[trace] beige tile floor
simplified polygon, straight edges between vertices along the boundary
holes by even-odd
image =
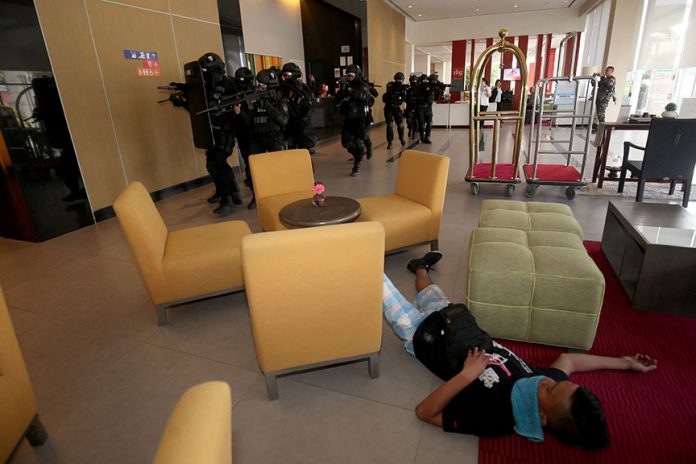
[[[416,419],[413,408],[440,382],[406,352],[388,328],[384,328],[380,378],[370,380],[365,361],[281,378],[279,401],[267,402],[263,380],[257,366],[244,293],[237,293],[169,309],[169,324],[160,328],[118,223],[112,219],[37,245],[0,238],[0,280],[36,392],[41,416],[51,438],[43,447],[32,448],[24,441],[12,463],[150,463],[170,411],[185,389],[200,382],[217,379],[229,382],[233,392],[233,446],[235,463],[476,463],[478,450],[476,437],[445,433]],[[435,129],[432,145],[418,148],[449,155],[451,164],[440,246],[446,256],[432,275],[452,299],[462,301],[466,292],[468,239],[476,224],[482,198],[505,198],[501,186],[482,186],[480,197],[474,197],[463,180],[467,166],[467,130]],[[316,179],[326,182],[327,193],[357,197],[391,192],[399,162],[389,162],[382,127],[372,131],[376,152],[357,178],[348,177],[352,163],[337,143],[321,146],[315,156]],[[159,202],[157,206],[171,230],[218,221],[205,201],[212,189],[210,185]],[[568,202],[561,187],[539,188],[536,200],[566,203],[571,206],[590,240],[600,240],[608,197],[582,196]],[[427,251],[425,246],[386,257],[386,272],[409,298],[415,295],[411,276],[405,269],[406,261]],[[255,212],[242,208],[229,218],[247,220],[254,232],[260,231]],[[512,139],[506,126],[501,149],[508,150]],[[524,199],[522,187],[517,189],[514,198]]]

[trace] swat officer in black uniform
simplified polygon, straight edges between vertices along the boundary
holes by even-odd
[[[368,148],[371,144],[368,133],[369,121],[369,109],[371,94],[370,87],[363,77],[359,66],[352,64],[346,68],[346,79],[339,82],[340,86],[337,96],[341,111],[344,117],[341,139],[342,146],[353,156],[353,167],[351,173],[353,177],[358,175],[363,157],[367,151],[368,160],[372,155]]]
[[[418,105],[417,110],[420,129],[420,143],[431,144],[430,136],[431,132],[433,115],[432,106],[434,102],[443,92],[443,84],[439,82],[437,74],[432,74],[427,77],[423,74],[419,79],[419,83],[416,96]]]
[[[253,192],[253,184],[249,164],[249,158],[252,148],[252,138],[253,108],[250,108],[246,101],[240,104],[235,106],[233,112],[233,119],[236,137],[239,149],[245,165],[245,178],[244,182]],[[248,94],[255,92],[254,81],[254,77],[252,71],[246,67],[240,67],[235,73],[235,83],[237,88],[237,92],[241,92]]]
[[[405,78],[404,73],[398,72],[394,75],[394,81],[387,84],[385,93],[382,98],[384,105],[384,113],[386,125],[387,149],[391,149],[393,145],[394,134],[393,130],[392,123],[396,124],[398,135],[402,146],[407,144],[404,138],[403,115],[401,105],[405,102],[407,87],[402,84]]]
[[[301,82],[302,73],[299,67],[294,63],[290,62],[283,65],[282,72],[281,88],[283,95],[288,102],[289,116],[289,121],[286,127],[285,133],[289,149],[300,148],[304,148],[313,153],[315,152],[314,148],[317,140],[317,134],[311,123],[313,107],[313,93],[311,89],[308,85]]]
[[[418,85],[418,76],[414,73],[412,73],[409,78],[409,85],[406,92],[406,110],[405,115],[408,127],[408,133],[409,139],[415,139],[419,131],[417,112],[417,100],[416,96]]]
[[[211,121],[215,143],[214,147],[206,150],[206,168],[213,179],[216,189],[214,194],[208,199],[209,203],[219,202],[219,206],[213,212],[222,216],[229,215],[233,211],[234,206],[242,203],[238,186],[235,179],[233,170],[227,162],[227,158],[231,155],[235,144],[235,136],[232,118],[229,114],[219,114],[211,113]],[[234,81],[227,76],[225,70],[225,64],[216,53],[206,53],[198,59],[202,70],[209,101],[219,100],[220,96],[236,93]]]
[[[264,94],[255,101],[252,113],[252,119],[251,130],[252,138],[251,153],[254,154],[284,150],[286,146],[286,141],[284,137],[284,131],[289,119],[289,112],[287,102],[280,91],[278,75],[273,71],[267,69],[259,72],[256,77],[257,87]],[[256,204],[254,196],[249,205],[249,209],[254,209]]]

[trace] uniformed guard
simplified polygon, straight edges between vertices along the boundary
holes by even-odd
[[[614,70],[614,66],[608,66],[605,70],[604,75],[600,75],[599,73],[595,73],[594,76],[599,76],[600,80],[597,84],[596,108],[598,120],[601,123],[605,122],[606,110],[610,100],[616,101],[615,93],[616,79],[613,75]],[[596,124],[593,124],[593,134],[596,130]]]
[[[397,72],[394,76],[394,80],[386,85],[386,91],[383,96],[385,121],[386,125],[387,149],[393,148],[394,133],[392,124],[396,125],[399,138],[402,146],[407,144],[404,137],[404,130],[403,121],[404,117],[401,106],[406,100],[406,95],[407,87],[403,84],[405,77],[403,73]]]

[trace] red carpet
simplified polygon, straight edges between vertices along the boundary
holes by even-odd
[[[596,338],[590,353],[609,356],[632,355],[638,352],[650,355],[658,361],[658,369],[645,375],[629,372],[606,371],[574,374],[572,380],[593,390],[601,400],[608,420],[611,444],[607,448],[597,451],[587,451],[561,444],[546,432],[544,444],[536,444],[518,436],[480,440],[479,464],[538,463],[692,463],[696,461],[696,319],[660,315],[631,309],[626,296],[602,253],[598,242],[585,242],[586,248],[605,276],[607,287]],[[523,358],[535,365],[546,366],[563,350],[545,346],[512,342],[503,342]]]

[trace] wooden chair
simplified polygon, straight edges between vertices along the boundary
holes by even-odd
[[[131,182],[119,196],[113,206],[119,222],[134,255],[152,303],[156,307],[159,326],[167,323],[166,306],[240,290],[243,286],[240,252],[239,248],[242,237],[252,233],[245,221],[228,221],[169,232],[145,187],[140,182]]]
[[[232,464],[232,404],[230,387],[227,383],[220,381],[212,381],[191,387],[182,395],[170,417],[162,437],[153,464],[186,464],[190,463],[211,464]]]
[[[271,400],[278,398],[276,377],[295,371],[368,358],[370,378],[379,376],[378,356],[381,347],[382,325],[382,288],[384,261],[384,228],[377,222],[346,224],[254,234],[245,237],[242,241],[242,260],[250,318],[258,362],[265,377],[268,396]]]
[[[305,149],[296,149],[275,152],[263,153],[250,156],[249,161],[253,182],[259,222],[263,231],[284,230],[288,228],[279,220],[279,212],[285,206],[295,201],[313,197],[314,178],[310,153]]]
[[[362,212],[357,221],[378,221],[385,227],[385,250],[389,252],[419,244],[430,244],[433,250],[438,249],[438,241],[448,176],[449,158],[440,155],[412,150],[405,150],[400,158],[394,194],[374,196],[358,199]]]
[[[636,201],[641,202],[643,198],[645,183],[649,181],[670,181],[669,195],[673,195],[677,183],[681,183],[683,187],[683,195],[682,206],[687,207],[689,200],[696,159],[696,119],[687,119],[683,120],[656,118],[651,121],[646,147],[641,147],[630,142],[624,142],[624,157],[618,189],[619,194],[623,192],[627,171],[638,178],[638,185],[636,195]],[[642,161],[629,160],[629,152],[631,148],[642,150],[644,154]]]

